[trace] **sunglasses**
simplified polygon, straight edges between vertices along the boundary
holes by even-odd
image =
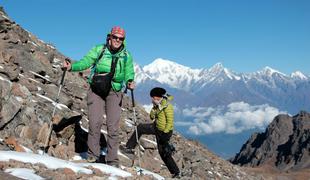
[[[114,35],[110,36],[113,38],[111,39],[117,40],[118,39],[120,41],[124,41],[125,38],[123,37],[119,37]]]

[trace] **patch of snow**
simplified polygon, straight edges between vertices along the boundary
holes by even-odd
[[[119,155],[129,160],[131,160],[131,159],[120,151],[118,149],[118,155]]]
[[[23,102],[23,98],[22,98],[19,96],[15,96],[16,100],[20,102]]]
[[[53,49],[56,49],[54,46],[47,44],[47,46]]]
[[[40,39],[39,39],[38,40],[38,41],[44,44],[46,43],[42,40]]]
[[[98,163],[75,163],[56,158],[46,155],[41,155],[29,153],[10,151],[0,151],[0,161],[8,161],[11,159],[27,163],[31,163],[33,164],[40,163],[44,164],[47,168],[51,169],[68,168],[72,170],[77,173],[93,174],[93,171],[87,168],[90,166],[98,169],[101,171],[106,174],[110,174],[112,177],[115,176],[126,178],[127,177],[132,177],[131,173],[128,172],[115,167],[104,164]]]
[[[62,66],[58,65],[52,65],[53,68],[60,68]]]
[[[22,145],[21,146],[25,151],[25,152],[29,153],[33,153],[34,152],[30,149]]]
[[[32,78],[26,78],[34,82],[39,83],[40,83],[40,82]]]
[[[42,98],[52,103],[54,107],[56,104],[56,107],[60,110],[62,110],[62,108],[69,109],[66,105],[58,103],[57,103],[48,97],[44,96],[40,94],[36,93],[37,96]]]
[[[127,120],[125,120],[125,124],[129,127],[133,127],[133,124]]]
[[[54,58],[53,61],[53,63],[57,63],[62,61],[61,60],[57,58]]]
[[[81,129],[88,133],[88,129],[87,129],[82,126],[81,125]]]
[[[24,75],[23,74],[19,74],[20,77],[24,77]]]
[[[220,177],[222,177],[222,175],[218,172],[214,172]]]
[[[150,140],[146,138],[140,138],[142,139],[157,146],[157,143],[154,141]]]
[[[36,175],[34,170],[25,168],[9,168],[10,169],[6,169],[4,172],[8,173],[14,176],[22,179],[33,180],[40,180],[45,179],[40,176]]]
[[[35,46],[37,47],[39,46],[35,43],[31,41],[27,41],[29,42]]]
[[[132,175],[132,174],[128,172],[115,167],[100,163],[77,163],[83,167],[86,167],[90,166],[94,168],[98,169],[104,173],[109,174],[111,174],[113,176],[117,176],[125,178],[127,177],[131,177]]]
[[[60,159],[56,158],[46,155],[41,155],[29,153],[22,152],[8,151],[0,151],[0,161],[8,161],[12,159],[26,163],[31,163],[33,164],[40,163],[44,164],[47,168],[52,169],[64,168],[68,168],[72,170],[77,173],[93,174],[92,170],[85,168],[81,165]]]
[[[51,82],[48,78],[37,73],[32,71],[28,71],[33,74],[34,74],[34,75],[46,80],[49,82]]]
[[[3,66],[0,65],[0,68],[3,69],[4,69]]]
[[[44,155],[45,154],[43,150],[37,150],[37,153],[40,155]]]
[[[3,14],[1,16],[6,19],[9,20],[9,18]]]
[[[41,91],[43,89],[41,87],[37,86],[38,91]]]
[[[11,84],[12,84],[11,81],[1,76],[0,75],[0,80],[8,82]]]
[[[31,101],[35,103],[39,102],[37,101],[32,99]]]

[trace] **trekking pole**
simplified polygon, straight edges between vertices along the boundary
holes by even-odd
[[[133,110],[133,117],[135,126],[136,140],[136,141],[138,145],[138,161],[140,169],[138,171],[141,175],[142,171],[141,167],[140,154],[140,144],[138,136],[137,125],[136,114],[135,107],[135,103],[133,89],[130,89],[131,91],[132,104]]]
[[[57,96],[55,102],[56,102],[52,113],[52,117],[53,119],[56,111],[56,110],[59,100],[59,96],[64,83],[65,73],[66,75],[67,68],[64,68],[63,71],[61,82],[59,87]],[[46,148],[48,147],[49,142],[53,127],[53,120],[51,120],[49,126],[47,137],[46,137],[44,145],[43,154],[46,152]]]

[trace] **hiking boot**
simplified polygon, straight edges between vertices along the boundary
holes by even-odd
[[[94,163],[98,160],[97,159],[95,156],[89,155],[88,155],[87,160],[88,163]]]
[[[96,159],[95,163],[101,163],[106,164],[105,156],[104,155],[100,155],[98,159]]]
[[[118,162],[116,161],[108,161],[107,164],[108,165],[118,168],[120,167]]]

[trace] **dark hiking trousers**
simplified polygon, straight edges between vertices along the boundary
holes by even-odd
[[[172,131],[168,132],[170,133],[165,133],[157,129],[154,123],[151,123],[147,124],[139,124],[137,127],[138,134],[138,138],[140,138],[142,134],[151,135],[155,135],[156,137],[157,145],[159,153],[161,157],[171,174],[177,174],[180,172],[178,167],[172,157],[171,153],[166,152],[166,149],[168,149],[168,143],[172,135]],[[126,144],[126,148],[130,149],[134,149],[137,144],[136,137],[136,132],[134,131],[132,135]]]
[[[119,124],[121,111],[122,93],[120,92],[115,92],[111,90],[108,96],[104,99],[92,92],[91,88],[88,92],[87,100],[88,110],[89,125],[88,140],[87,142],[89,150],[88,151],[90,155],[99,158],[100,154],[100,139],[101,129],[103,122],[103,116],[104,112],[106,112],[107,136],[107,149],[106,162],[118,162],[118,158],[117,154],[119,145],[118,134]]]

